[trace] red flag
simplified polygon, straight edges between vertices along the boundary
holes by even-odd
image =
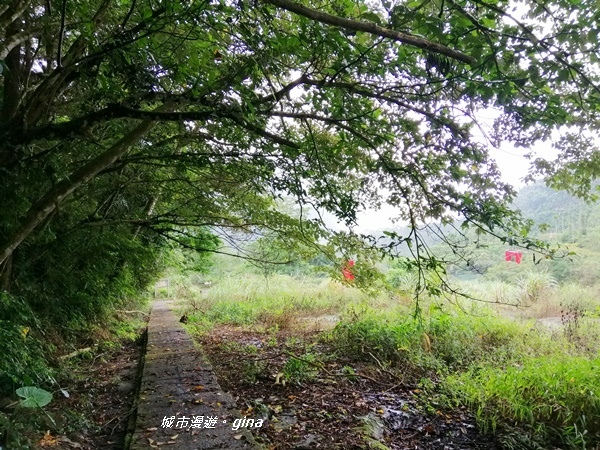
[[[518,251],[507,250],[505,253],[505,261],[513,261],[520,265],[522,257],[523,256],[522,252]]]
[[[355,277],[351,271],[350,268],[354,266],[354,261],[349,259],[342,270],[342,273],[345,279],[350,281],[355,279]]]

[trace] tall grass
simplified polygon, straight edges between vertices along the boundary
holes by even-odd
[[[518,278],[516,283],[521,292],[521,302],[525,305],[530,305],[550,295],[553,290],[557,288],[558,284],[555,278],[545,271],[539,272],[531,272]]]
[[[463,405],[471,408],[482,426],[492,431],[501,423],[513,423],[536,430],[536,438],[542,442],[558,442],[566,448],[585,449],[590,442],[600,443],[600,413],[600,346],[593,332],[582,336],[587,345],[574,341],[564,334],[554,333],[533,321],[521,322],[494,316],[475,317],[471,315],[433,310],[420,321],[407,317],[388,317],[376,312],[370,312],[352,322],[341,323],[333,331],[330,337],[335,347],[342,349],[346,356],[369,361],[377,361],[401,368],[404,374],[410,373],[414,383],[421,377],[440,379],[444,399],[450,406]]]
[[[581,309],[585,313],[593,313],[600,304],[600,286],[583,286],[572,283],[558,284],[554,278],[547,274],[532,273],[521,278],[515,283],[494,280],[492,281],[481,280],[461,282],[460,285],[463,290],[474,298],[495,304],[498,311],[510,316],[515,316],[514,312],[518,311],[520,316],[532,318],[555,317],[560,317],[562,312],[568,307]],[[511,310],[510,306],[519,307]]]
[[[340,314],[351,305],[357,305],[368,301],[368,296],[360,290],[328,280],[307,278],[299,279],[286,275],[273,275],[267,278],[251,274],[244,277],[234,276],[226,276],[216,281],[214,285],[203,292],[188,292],[187,300],[190,322],[204,323],[205,327],[214,324],[248,325],[259,324],[283,328],[291,325],[296,318],[304,316],[316,316],[328,314]]]
[[[508,366],[500,370],[497,366],[490,365],[473,367],[467,372],[448,376],[445,380],[445,387],[459,402],[467,405],[476,412],[477,419],[484,428],[494,430],[501,423],[514,422],[534,428],[545,437],[558,436],[560,443],[571,448],[585,448],[586,441],[598,439],[600,431],[600,357],[590,359],[585,357],[563,356],[554,358],[542,357],[525,358],[521,364]]]
[[[335,314],[343,320],[326,335],[335,350],[342,356],[397,367],[412,383],[428,377],[440,382],[437,395],[451,407],[461,405],[471,408],[484,428],[493,430],[501,424],[511,423],[532,430],[531,442],[582,450],[600,441],[600,332],[591,319],[586,322],[585,311],[592,312],[598,307],[594,289],[572,285],[560,286],[543,274],[529,274],[516,283],[471,281],[462,285],[471,296],[499,304],[527,302],[532,305],[522,310],[531,317],[541,317],[545,312],[560,315],[560,310],[578,311],[578,321],[553,331],[533,320],[515,320],[498,316],[492,308],[465,298],[456,297],[448,301],[427,299],[423,305],[424,316],[413,319],[411,306],[389,295],[372,296],[348,286],[322,279],[298,279],[285,275],[274,275],[266,279],[257,275],[234,275],[219,278],[210,289],[187,289],[190,323],[207,327],[220,323],[225,324],[282,328],[294,326],[298,317]],[[412,280],[398,277],[398,290]],[[300,371],[295,367],[289,367],[290,373]]]
[[[560,347],[555,341],[556,337],[543,327],[532,322],[519,322],[499,317],[489,316],[477,317],[459,312],[449,313],[434,311],[420,320],[407,316],[390,317],[389,313],[383,314],[372,310],[353,321],[340,323],[332,332],[331,339],[348,354],[355,357],[369,359],[370,355],[394,363],[403,363],[422,364],[426,358],[438,369],[446,373],[468,369],[474,363],[488,362],[500,365],[520,363],[523,358],[543,355],[568,354],[580,354],[573,344],[562,338]],[[589,353],[596,349],[588,349]]]

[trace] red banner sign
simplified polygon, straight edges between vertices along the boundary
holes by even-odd
[[[520,265],[523,254],[521,253],[523,252],[517,251],[507,250],[505,253],[505,261],[510,261],[515,262]]]

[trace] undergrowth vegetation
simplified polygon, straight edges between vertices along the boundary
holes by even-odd
[[[44,442],[44,432],[48,436],[73,432],[88,432],[98,426],[91,417],[81,417],[83,413],[75,407],[66,407],[60,412],[48,412],[46,406],[53,407],[52,396],[65,399],[74,394],[80,404],[89,394],[89,402],[95,402],[93,390],[85,394],[70,393],[64,387],[76,382],[82,365],[87,362],[100,364],[111,355],[120,351],[125,344],[138,340],[146,322],[143,318],[143,311],[127,311],[132,314],[115,313],[103,315],[87,325],[85,336],[77,335],[73,329],[65,330],[56,329],[43,320],[36,319],[22,301],[5,294],[0,294],[0,299],[3,303],[0,313],[13,312],[13,322],[0,316],[0,347],[2,351],[0,358],[0,448],[13,449],[24,449],[37,448],[34,442]],[[144,309],[140,298],[131,303],[120,303],[125,307]],[[49,401],[40,402],[39,398],[46,392]],[[36,394],[24,396],[23,392]],[[51,443],[57,440],[48,438]],[[93,382],[86,377],[86,382]]]
[[[440,381],[437,391],[427,393],[450,407],[465,405],[471,408],[484,429],[494,431],[503,424],[514,423],[532,430],[535,437],[542,442],[547,439],[560,441],[553,443],[573,448],[585,448],[585,443],[598,442],[600,407],[600,343],[597,338],[597,327],[591,327],[586,335],[582,325],[579,338],[587,342],[586,346],[576,344],[566,329],[553,332],[533,323],[522,323],[496,316],[476,317],[462,313],[447,314],[438,310],[431,313],[419,321],[409,317],[388,318],[373,311],[353,322],[342,322],[331,332],[331,339],[335,347],[343,349],[344,355],[368,361],[383,361],[403,371],[413,383],[424,377]]]
[[[462,291],[485,302],[455,296],[444,299],[421,298],[421,314],[416,316],[408,295],[419,280],[413,275],[394,268],[388,275],[388,291],[383,289],[375,296],[346,285],[308,276],[297,278],[279,273],[266,277],[248,273],[241,277],[228,274],[213,279],[211,285],[181,281],[180,290],[187,298],[185,308],[189,315],[189,324],[197,332],[206,332],[217,324],[250,327],[269,331],[300,328],[323,315],[332,315],[340,320],[335,327],[321,335],[321,340],[327,343],[340,358],[370,363],[393,370],[408,384],[419,386],[421,401],[432,410],[464,406],[472,410],[483,430],[500,434],[506,448],[546,448],[550,445],[571,449],[588,449],[600,442],[600,345],[595,288],[568,283],[560,284],[546,272],[525,272],[513,281],[464,281],[459,283]],[[282,371],[287,381],[308,382],[317,376],[312,354],[301,358],[290,358]],[[549,327],[535,319],[550,315],[557,317],[557,326]]]
[[[469,405],[485,429],[495,431],[498,426],[504,423],[516,422],[535,430],[540,437],[556,440],[555,444],[578,448],[586,448],[586,443],[590,444],[597,443],[600,436],[600,357],[588,357],[568,355],[547,355],[540,357],[526,357],[501,369],[487,362],[471,367],[465,372],[447,376],[444,382],[444,386],[448,393],[460,403]]]

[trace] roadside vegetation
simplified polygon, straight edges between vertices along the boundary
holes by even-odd
[[[266,274],[252,265],[217,257],[214,272],[203,276],[179,278],[177,296],[185,300],[182,307],[189,317],[188,327],[203,339],[226,330],[246,330],[273,342],[278,334],[295,336],[304,345],[299,353],[283,349],[278,369],[252,362],[258,351],[255,344],[222,343],[222,352],[233,352],[246,361],[241,375],[252,381],[279,376],[291,383],[318,384],[331,370],[332,361],[345,361],[340,370],[349,378],[393,375],[401,386],[408,386],[426,414],[468,408],[482,431],[495,436],[502,449],[593,449],[600,443],[600,277],[591,273],[600,249],[590,236],[600,232],[600,228],[587,226],[585,243],[573,241],[572,236],[582,232],[576,229],[569,233],[569,243],[580,251],[566,259],[533,263],[532,254],[526,254],[521,264],[504,261],[503,247],[490,239],[470,248],[473,265],[486,266],[479,275],[459,271],[458,266],[449,266],[448,279],[457,292],[441,296],[420,295],[418,315],[415,310],[414,296],[420,276],[402,261],[387,261],[384,278],[372,292],[357,289],[350,283],[319,276],[319,267],[309,265],[292,274],[276,269]],[[391,444],[381,437],[380,444]],[[364,364],[358,372],[355,364]]]
[[[39,331],[20,330],[19,335],[10,336],[3,332],[1,345],[7,352],[2,357],[9,361],[2,369],[2,389],[0,397],[0,447],[9,450],[19,450],[50,447],[65,448],[90,445],[94,448],[112,448],[111,443],[121,445],[125,436],[134,395],[139,360],[143,345],[143,332],[146,322],[142,311],[133,314],[115,313],[105,320],[90,327],[87,333],[65,339],[59,331],[50,327],[44,328],[46,340],[36,336]]]
[[[325,373],[319,370],[331,358],[371,364],[378,370],[389,370],[404,384],[416,387],[418,399],[429,413],[465,406],[472,412],[482,430],[500,435],[507,448],[547,448],[549,444],[561,448],[579,449],[592,448],[600,442],[600,330],[596,309],[600,304],[583,295],[580,301],[573,299],[551,325],[535,319],[544,317],[538,304],[545,299],[530,300],[528,310],[504,306],[497,308],[462,298],[444,300],[422,299],[422,313],[414,318],[414,305],[396,289],[376,297],[338,283],[316,278],[298,278],[280,274],[265,278],[255,274],[246,274],[243,282],[235,284],[229,278],[213,279],[213,285],[202,292],[187,291],[188,299],[184,306],[189,318],[188,326],[200,336],[219,334],[224,326],[252,330],[268,338],[278,333],[295,334],[309,346],[322,343],[332,352],[327,354],[312,351],[296,355],[288,353],[280,372],[290,381],[313,382]],[[474,293],[488,290],[483,300],[497,301],[497,292],[492,288],[498,283],[469,282],[468,287]],[[552,286],[552,301],[559,302],[575,290],[572,285]],[[517,298],[527,297],[526,287],[505,283],[516,291]],[[316,335],[306,334],[314,323],[329,329]],[[254,378],[267,368],[258,369],[253,365],[243,373]],[[322,316],[334,316],[337,320],[327,326]],[[357,375],[351,369],[347,376]],[[245,356],[252,360],[252,351]]]
[[[583,366],[596,357],[590,321],[597,313],[597,289],[600,270],[600,214],[596,205],[600,162],[595,130],[600,118],[599,30],[596,0],[501,1],[497,0],[263,1],[83,0],[4,0],[0,2],[0,447],[27,448],[83,423],[81,407],[73,420],[55,420],[51,410],[60,398],[76,403],[64,387],[88,357],[108,363],[136,333],[127,318],[143,317],[149,288],[164,275],[172,279],[179,297],[188,301],[189,327],[204,333],[214,327],[260,327],[265,334],[341,323],[300,356],[278,361],[288,382],[303,383],[327,371],[323,345],[341,357],[366,360],[389,378],[404,365],[435,386],[430,396],[472,408],[485,429],[495,430],[511,420],[532,428],[531,438],[589,447],[597,432],[588,394],[560,391],[554,399],[518,384],[522,374],[537,370],[537,358],[550,358],[548,370],[579,368],[588,387],[595,388],[594,371]],[[494,150],[512,147],[528,152],[529,177],[575,194],[590,204],[534,184],[525,202],[511,204],[517,194],[494,161]],[[543,333],[503,329],[498,316],[558,317],[557,337],[527,346],[519,336]],[[369,423],[343,429],[371,428],[369,446],[381,441],[376,419],[350,398],[357,392],[347,385],[347,404],[335,414]],[[196,283],[208,267],[210,256],[223,250],[254,263],[228,278],[231,264],[218,259],[209,286]],[[477,374],[491,372],[493,361],[502,361],[508,391],[523,398],[497,398],[497,384],[482,384]],[[356,232],[363,216],[391,210],[396,225],[364,235]],[[520,268],[499,262],[508,246],[527,250]],[[338,368],[347,381],[377,379],[347,364]],[[354,280],[345,287],[318,274],[337,279],[351,258]],[[315,423],[331,419],[315,397]],[[22,429],[14,421],[31,414],[38,418]],[[569,389],[583,386],[569,371]],[[487,310],[469,296],[492,303]],[[528,412],[538,399],[544,410]],[[443,392],[453,382],[454,396]],[[525,310],[507,309],[505,302]]]

